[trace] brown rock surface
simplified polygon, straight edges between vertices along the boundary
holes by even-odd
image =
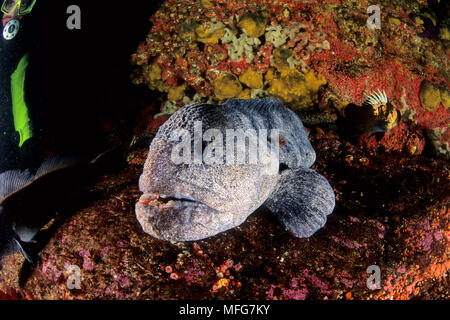
[[[93,189],[98,194],[97,199],[63,223],[42,253],[42,260],[30,271],[21,289],[18,284],[20,274],[26,274],[22,257],[17,254],[6,258],[0,274],[0,290],[7,293],[14,289],[20,298],[47,299],[307,299],[373,299],[450,298],[448,282],[449,255],[449,182],[448,162],[421,156],[409,156],[397,154],[382,154],[372,156],[347,143],[342,143],[333,138],[324,138],[314,142],[318,157],[315,168],[329,179],[336,192],[337,206],[324,228],[308,239],[296,239],[283,229],[268,211],[260,210],[250,216],[244,224],[234,229],[203,241],[179,243],[161,241],[148,236],[141,230],[134,213],[134,205],[139,195],[137,181],[141,171],[141,165],[131,165],[119,173],[101,177]],[[369,290],[366,285],[368,276],[366,268],[375,264],[381,268],[381,290]],[[67,285],[69,265],[77,265],[81,270],[81,290],[69,290]],[[145,154],[141,152],[141,164]]]

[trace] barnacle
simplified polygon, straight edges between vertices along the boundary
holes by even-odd
[[[386,106],[388,102],[388,99],[386,94],[384,90],[382,93],[379,89],[378,92],[373,92],[371,95],[367,96],[364,102],[364,104],[366,104],[371,105],[374,109],[378,109],[381,106]]]
[[[400,116],[398,111],[390,104],[387,96],[385,92],[378,89],[377,92],[374,92],[368,96],[367,95],[363,105],[372,107],[374,116],[385,123],[385,127],[386,131],[393,129],[398,124],[400,120]]]

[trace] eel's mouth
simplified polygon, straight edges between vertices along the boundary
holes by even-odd
[[[139,203],[144,206],[166,205],[171,203],[169,202],[183,202],[195,204],[195,203],[199,204],[203,204],[203,203],[191,197],[183,195],[167,195],[159,193],[147,193],[143,195],[142,195],[140,199],[139,198]]]
[[[149,234],[157,238],[165,240],[184,241],[199,240],[216,234],[220,232],[233,221],[233,216],[228,213],[222,213],[200,201],[185,195],[168,195],[157,193],[144,193],[141,197],[136,205],[136,216],[144,231]]]

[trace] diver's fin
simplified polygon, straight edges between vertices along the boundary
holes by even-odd
[[[104,174],[113,171],[118,169],[116,168],[121,168],[126,164],[126,160],[125,156],[126,148],[121,144],[115,146],[108,149],[97,156],[89,162],[90,169],[95,171],[97,175],[98,174]]]
[[[33,181],[34,177],[32,173],[27,170],[23,171],[17,170],[9,170],[11,171],[6,171],[0,174],[0,200],[4,199],[8,195],[18,190],[29,183]]]
[[[309,237],[326,224],[327,215],[331,214],[335,206],[335,194],[327,179],[312,169],[296,168],[298,169],[286,169],[282,174],[273,194],[266,200],[265,205],[290,232],[295,236],[299,238]]]
[[[57,155],[57,156],[50,157],[44,160],[36,172],[36,178],[38,178],[52,171],[60,169],[78,165],[82,162],[82,158],[81,160],[80,157],[74,156],[61,156]]]
[[[90,161],[86,161],[86,157],[79,155],[70,155],[66,156],[58,155],[50,157],[44,160],[36,172],[36,178],[43,176],[50,172],[60,169],[76,166],[82,164],[88,163],[97,165],[106,162],[111,158],[117,153],[121,152],[122,148],[122,145],[117,145],[103,152]]]
[[[92,164],[97,164],[104,161],[107,162],[109,158],[113,158],[118,155],[116,154],[121,154],[124,150],[124,148],[122,144],[121,144],[114,146],[101,153],[89,162]]]
[[[24,242],[20,240],[19,236],[15,235],[13,239],[17,247],[26,260],[32,264],[32,265],[36,265],[36,264],[39,259],[39,253],[36,249],[36,244],[32,242]]]

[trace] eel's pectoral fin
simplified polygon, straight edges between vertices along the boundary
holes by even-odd
[[[39,254],[40,250],[37,247],[37,243],[32,241],[28,242],[22,241],[16,234],[13,238],[13,239],[18,249],[27,261],[33,265],[34,266],[40,258],[39,259]]]
[[[335,194],[327,179],[312,169],[300,168],[296,169],[287,169],[281,174],[279,182],[272,195],[268,198],[264,204],[293,235],[299,238],[309,237],[325,225],[327,219],[327,215],[331,214],[335,206]]]

